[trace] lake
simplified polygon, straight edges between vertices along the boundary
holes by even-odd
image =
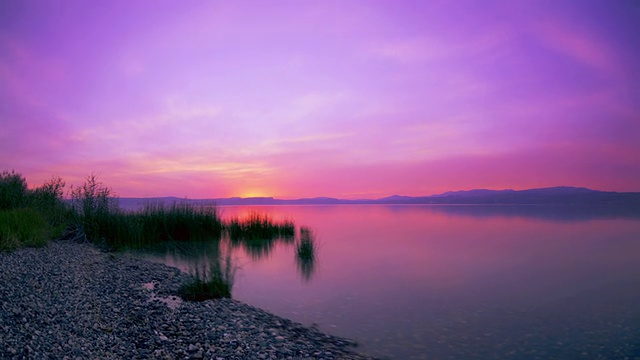
[[[145,257],[187,270],[195,263],[227,256],[235,269],[234,298],[328,333],[358,341],[357,351],[383,358],[400,359],[574,358],[594,359],[633,358],[640,354],[640,220],[638,214],[608,216],[582,208],[518,206],[338,205],[334,206],[221,206],[223,217],[242,216],[254,211],[270,214],[276,220],[287,218],[311,230],[308,235],[316,246],[314,258],[305,260],[296,255],[296,244],[301,240],[273,241],[260,247],[203,244],[170,246],[168,250],[151,250]]]

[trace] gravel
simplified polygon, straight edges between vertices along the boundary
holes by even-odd
[[[213,300],[197,303],[183,302],[174,295],[179,286],[189,278],[177,269],[122,254],[105,253],[90,244],[82,244],[66,241],[53,241],[41,249],[22,249],[9,253],[0,253],[0,358],[67,359],[99,358],[104,359],[282,359],[365,359],[369,357],[355,353],[349,340],[328,335],[231,299]]]

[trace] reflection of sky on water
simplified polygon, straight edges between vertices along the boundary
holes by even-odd
[[[576,217],[575,213],[559,214],[553,221],[547,217],[560,209],[514,210],[476,207],[364,206],[259,206],[255,207],[223,207],[224,216],[255,210],[268,212],[276,219],[286,216],[314,231],[317,250],[314,274],[307,282],[299,275],[294,245],[278,242],[267,256],[256,260],[240,246],[233,251],[234,264],[239,264],[233,295],[238,299],[308,325],[317,324],[322,330],[355,339],[362,345],[361,349],[380,356],[391,355],[397,358],[493,357],[510,358],[539,356],[568,357],[584,352],[613,356],[614,349],[625,344],[631,334],[638,333],[640,292],[635,285],[640,274],[636,264],[640,258],[640,221],[631,217]]]

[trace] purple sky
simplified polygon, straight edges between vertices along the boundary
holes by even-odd
[[[604,190],[640,192],[640,1],[254,1],[129,1],[7,0],[0,3],[0,169],[21,171],[31,185],[38,185],[55,173],[75,185],[93,171],[120,196],[186,196],[192,198],[266,195],[286,198],[312,196],[379,197],[395,194],[420,195],[472,188],[517,189],[562,185],[582,186]]]

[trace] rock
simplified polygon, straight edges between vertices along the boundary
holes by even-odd
[[[192,303],[186,302],[175,308],[170,308],[166,303],[152,300],[152,295],[173,296],[179,287],[188,277],[176,269],[123,255],[112,258],[91,245],[64,241],[54,241],[44,248],[34,249],[22,249],[9,253],[0,254],[0,358],[55,358],[60,359],[93,358],[110,359],[151,357],[161,359],[182,358],[205,359],[257,358],[264,359],[309,358],[313,353],[329,354],[338,359],[367,359],[347,348],[344,340],[329,336],[323,337],[315,331],[231,299]],[[142,285],[153,281],[155,285],[153,289],[147,290]]]

